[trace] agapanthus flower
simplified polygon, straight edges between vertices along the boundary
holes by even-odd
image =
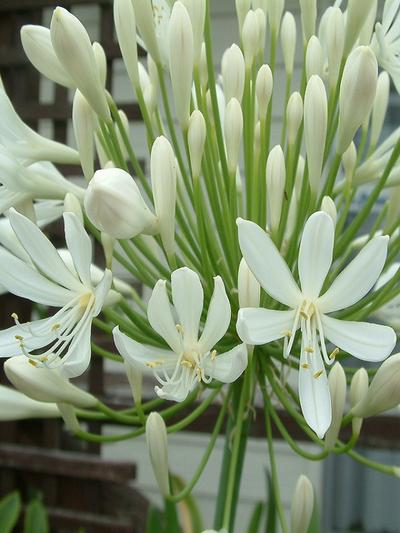
[[[324,362],[329,364],[333,363],[336,348],[329,356],[325,338],[337,347],[360,359],[370,361],[381,361],[391,353],[396,343],[396,333],[389,327],[372,323],[341,320],[328,315],[333,312],[348,308],[366,295],[374,285],[382,270],[386,259],[389,236],[374,236],[323,293],[324,282],[332,265],[335,228],[331,217],[323,212],[315,212],[306,222],[301,240],[298,259],[300,286],[295,282],[293,275],[268,234],[255,223],[238,219],[240,247],[247,264],[266,292],[273,298],[290,309],[282,310],[244,308],[239,311],[237,327],[241,339],[248,344],[259,345],[284,338],[284,358],[291,354],[297,330],[301,330],[301,346],[299,372],[299,390],[300,402],[305,419],[312,429],[322,438],[331,423],[331,401]]]
[[[104,305],[117,302],[117,295],[111,289],[112,275],[110,271],[106,270],[100,282],[95,286],[91,280],[92,248],[91,241],[78,217],[72,213],[64,213],[65,239],[74,264],[74,270],[70,269],[62,259],[57,250],[34,223],[13,209],[9,213],[10,224],[31,261],[27,262],[11,253],[4,248],[0,248],[0,276],[2,285],[10,292],[40,304],[61,308],[51,317],[20,324],[17,314],[13,314],[16,325],[0,332],[0,357],[8,357],[18,355],[25,355],[31,360],[33,365],[60,366],[65,376],[72,377],[82,374],[89,364],[91,352],[91,326],[93,318],[99,314]]]
[[[382,22],[376,24],[375,31],[376,41],[374,38],[372,43],[380,66],[388,72],[392,78],[397,91],[400,93],[400,18],[398,13],[400,5],[400,0],[386,0],[385,3],[382,18]]]
[[[171,276],[173,310],[169,301],[165,280],[160,280],[156,283],[148,304],[147,316],[151,326],[169,344],[170,350],[139,343],[121,332],[117,326],[114,330],[114,340],[118,350],[125,360],[147,371],[151,369],[160,386],[155,387],[156,392],[160,397],[178,402],[183,401],[199,382],[209,383],[214,379],[226,383],[231,383],[239,377],[247,366],[247,350],[245,345],[241,344],[224,353],[218,354],[214,347],[227,331],[231,318],[231,309],[222,279],[218,276],[214,278],[214,290],[209,306],[206,320],[200,336],[199,331],[204,299],[203,289],[198,274],[185,267],[174,271]]]

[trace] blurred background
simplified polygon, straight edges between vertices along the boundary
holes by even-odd
[[[160,503],[143,438],[107,445],[80,443],[67,434],[59,421],[30,420],[18,422],[0,422],[0,497],[17,488],[25,503],[39,492],[48,510],[52,531],[77,531],[81,527],[87,532],[144,532],[149,501]],[[322,522],[321,531],[400,532],[400,481],[363,468],[346,457],[334,457],[322,462],[309,462],[296,456],[283,441],[276,441],[276,447],[282,497],[288,511],[298,475],[304,473],[311,479],[316,490]],[[57,3],[51,0],[0,0],[0,72],[7,92],[22,119],[43,134],[75,146],[70,117],[72,93],[39,76],[25,57],[20,44],[19,31],[23,23],[49,25],[52,11]],[[148,165],[145,129],[115,41],[111,0],[76,0],[58,4],[71,10],[85,25],[92,39],[101,43],[108,58],[107,87],[129,118],[132,142],[143,165]],[[254,504],[267,499],[266,471],[269,467],[261,413],[255,413],[242,481],[240,506],[237,512],[237,533],[245,532]],[[400,466],[400,423],[396,413],[365,422],[358,450],[372,459]],[[198,463],[215,420],[211,409],[188,431],[170,437],[170,462],[172,471],[184,479],[190,478]],[[132,401],[126,379],[118,364],[95,357],[90,369],[81,381],[105,402],[120,408],[130,406]],[[217,72],[223,51],[234,42],[238,42],[238,32],[233,0],[211,0],[215,61]],[[221,437],[195,492],[206,527],[211,527],[223,447]],[[30,319],[31,305],[10,295],[2,295],[1,300],[0,326],[12,326],[11,312],[17,312],[21,320]],[[284,93],[284,68],[279,56],[274,86],[282,85],[282,91],[274,91],[273,138],[279,142]],[[387,128],[391,130],[400,123],[400,97],[393,93]],[[90,431],[112,434],[118,431],[117,427],[94,421],[87,424]],[[302,48],[300,38],[293,87],[297,90],[299,83]],[[300,34],[299,0],[286,0],[285,7],[296,15]],[[107,348],[111,341],[99,331],[94,331],[96,343]],[[80,168],[64,167],[63,172],[73,179],[80,180]],[[57,224],[48,230],[62,245],[62,232]],[[287,427],[294,436],[305,439],[287,417]],[[153,385],[150,381],[145,388],[145,395],[151,398]],[[321,11],[333,2],[318,0]],[[313,444],[303,442],[304,449],[313,450]],[[117,274],[124,277],[124,271],[117,266]],[[358,196],[361,202],[367,189]],[[101,264],[101,250],[96,263]]]

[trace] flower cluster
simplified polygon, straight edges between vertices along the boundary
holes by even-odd
[[[98,411],[122,424],[137,426],[126,438],[146,432],[150,457],[161,492],[173,502],[185,497],[199,477],[226,418],[229,427],[220,494],[215,528],[232,529],[240,460],[248,433],[253,405],[262,399],[270,453],[273,457],[271,420],[296,452],[303,453],[279,418],[283,408],[321,450],[314,458],[348,452],[365,464],[369,460],[353,452],[364,418],[389,410],[400,403],[400,359],[393,352],[399,331],[400,173],[400,130],[384,131],[391,83],[400,91],[399,0],[386,0],[382,17],[377,16],[377,0],[337,1],[321,14],[316,0],[300,0],[301,22],[284,9],[284,0],[236,0],[240,46],[234,43],[222,55],[220,76],[214,70],[209,0],[114,0],[114,23],[122,58],[146,127],[150,171],[148,177],[139,162],[126,116],[106,90],[107,64],[101,44],[91,41],[81,21],[62,7],[55,8],[49,28],[31,25],[21,28],[22,45],[30,61],[43,76],[74,91],[72,118],[77,150],[38,135],[19,119],[4,89],[0,86],[0,211],[0,288],[57,311],[22,325],[14,313],[15,326],[0,332],[0,356],[9,358],[4,365],[8,378],[27,399],[10,389],[8,404],[15,397],[15,417],[62,416],[70,430],[82,439],[94,437],[80,428],[78,407]],[[215,402],[220,410],[205,458],[191,483],[179,495],[170,491],[166,432],[183,429]],[[88,369],[92,352],[123,362],[136,406],[128,412],[115,411],[67,381]],[[315,498],[308,478],[300,477],[292,509],[292,531],[306,531],[310,522]],[[62,216],[67,249],[56,249],[44,233],[46,224]],[[153,376],[161,413],[148,413],[154,402],[142,402],[143,375]],[[84,186],[75,185],[57,171],[56,163],[81,164]],[[95,328],[112,334],[117,353],[109,352],[91,341]],[[104,271],[93,264],[91,235],[102,245],[107,267]],[[279,500],[276,475],[272,467],[272,481],[283,532],[288,530]],[[295,85],[295,55],[300,47],[304,54],[300,83]],[[347,363],[348,354],[368,363],[384,363],[357,370]],[[196,407],[170,426],[167,418],[196,403]],[[351,423],[353,435],[348,443],[341,442],[341,426]],[[128,282],[122,282],[111,274],[115,263],[125,270]],[[277,58],[281,52],[284,68],[284,87],[278,83]],[[371,467],[398,476],[397,467],[371,463]],[[152,292],[148,300],[133,287],[135,281]],[[147,63],[138,60],[138,45],[147,52]],[[168,399],[177,405],[162,409]]]

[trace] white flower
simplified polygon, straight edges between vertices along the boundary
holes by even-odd
[[[61,308],[53,316],[20,325],[17,315],[13,316],[17,325],[0,332],[0,357],[7,357],[24,354],[36,364],[52,367],[62,365],[62,371],[66,377],[72,377],[82,374],[86,369],[90,361],[91,349],[91,327],[92,319],[99,314],[103,306],[114,296],[110,289],[112,278],[111,272],[106,270],[100,283],[95,287],[92,282],[90,272],[92,249],[90,239],[76,215],[64,212],[65,237],[68,249],[71,254],[77,274],[73,273],[62,260],[56,249],[35,224],[14,210],[10,210],[9,216],[12,227],[33,264],[25,262],[4,249],[0,249],[0,281],[9,292],[41,304]],[[43,349],[38,355],[34,354],[38,349]]]
[[[56,405],[43,402],[35,401],[16,390],[6,386],[0,385],[0,421],[12,421],[36,418],[53,418],[61,416]]]
[[[376,54],[380,66],[389,73],[392,78],[397,91],[400,93],[400,20],[398,13],[400,5],[400,0],[386,0],[384,7],[382,19],[382,23],[377,23],[375,29],[375,37],[372,41],[372,46]]]
[[[383,305],[377,310],[373,314],[376,318],[393,328],[396,332],[400,332],[400,295],[397,295],[391,300]],[[397,272],[400,266],[398,262],[392,264],[384,274],[382,274],[376,284],[375,289],[380,289],[384,285],[390,281]]]
[[[180,402],[184,400],[198,382],[210,383],[212,379],[228,383],[235,381],[242,373],[247,365],[247,353],[246,346],[242,344],[223,354],[217,354],[213,348],[227,331],[231,317],[231,310],[222,279],[218,276],[214,278],[214,290],[209,306],[207,316],[200,339],[198,334],[203,306],[203,291],[198,274],[185,267],[173,272],[171,278],[173,310],[171,310],[166,287],[166,281],[160,280],[156,283],[148,305],[148,320],[155,331],[165,339],[171,350],[156,348],[152,346],[140,344],[119,331],[118,326],[114,330],[114,340],[118,350],[124,358],[143,369],[151,369],[161,386],[154,388],[160,397]]]
[[[302,335],[299,375],[299,395],[304,417],[312,429],[322,438],[331,423],[331,402],[323,358],[327,364],[333,363],[333,357],[328,355],[325,338],[341,349],[361,359],[369,361],[381,361],[390,354],[396,344],[396,335],[390,327],[370,323],[341,320],[328,316],[328,314],[351,306],[365,296],[374,285],[385,263],[389,238],[385,236],[375,236],[332,283],[329,289],[320,296],[323,285],[332,263],[335,226],[330,216],[323,212],[316,212],[305,223],[299,252],[298,265],[301,290],[297,285],[290,270],[267,233],[253,222],[238,219],[240,247],[247,264],[266,292],[290,310],[276,310],[247,308],[239,310],[237,328],[241,339],[248,344],[258,345],[284,338],[284,356],[289,357],[295,338],[296,332],[299,327]]]

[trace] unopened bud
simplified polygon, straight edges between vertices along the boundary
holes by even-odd
[[[242,137],[243,125],[243,119],[242,110],[240,104],[236,98],[232,98],[226,106],[224,124],[224,128],[226,149],[228,169],[231,174],[236,174],[236,170],[238,162],[240,146]]]
[[[271,151],[268,157],[266,167],[267,202],[267,210],[269,226],[273,234],[278,230],[280,221],[283,201],[286,177],[285,158],[281,146],[277,145]]]
[[[357,40],[375,2],[375,0],[349,0],[348,2],[346,18],[345,40],[344,49],[344,57],[348,56]]]
[[[204,42],[202,43],[200,61],[199,65],[200,81],[202,88],[206,88],[208,81],[208,75],[207,60],[205,43]]]
[[[376,93],[372,111],[372,116],[370,132],[370,145],[375,147],[379,139],[382,129],[388,107],[390,91],[390,79],[388,74],[386,71],[382,71],[378,77]]]
[[[339,362],[336,362],[329,374],[328,380],[332,406],[332,422],[325,436],[325,445],[327,449],[332,450],[339,435],[344,409],[345,405],[347,385],[345,372]]]
[[[92,47],[99,76],[102,87],[105,88],[106,84],[107,74],[107,60],[106,55],[104,49],[99,42],[93,42]]]
[[[341,10],[337,7],[332,7],[327,21],[326,34],[326,48],[328,63],[328,70],[329,86],[332,88],[336,86],[339,76],[340,68],[343,55],[344,46],[345,30],[344,16]]]
[[[299,92],[293,92],[289,98],[286,110],[287,134],[288,143],[290,146],[294,144],[303,118],[303,103],[302,98]]]
[[[320,77],[316,76],[312,76],[309,81],[306,88],[304,103],[304,130],[309,176],[311,191],[315,194],[318,190],[321,178],[327,131],[328,108],[327,110],[327,98],[324,85]]]
[[[258,18],[254,10],[250,10],[247,14],[244,21],[242,31],[242,39],[243,47],[246,69],[250,69],[253,63],[255,57],[258,51],[259,45],[259,27]]]
[[[155,211],[158,219],[160,236],[167,255],[174,254],[175,244],[175,217],[177,182],[177,166],[174,152],[169,141],[163,136],[157,137],[152,146],[150,163],[151,171],[151,179]]]
[[[357,161],[357,151],[354,142],[352,142],[342,156],[342,163],[345,174],[345,178],[347,182],[351,184]]]
[[[270,29],[271,29],[271,33],[277,34],[279,30],[281,20],[284,6],[284,0],[269,0],[267,4],[268,17]]]
[[[239,29],[239,33],[241,34],[245,18],[251,6],[251,0],[235,0],[235,4],[238,21]]]
[[[156,63],[160,63],[160,53],[157,40],[154,21],[152,0],[132,0],[136,22],[140,35],[148,52]]]
[[[146,438],[149,455],[155,477],[160,490],[163,495],[166,496],[170,494],[169,485],[168,462],[168,453],[167,432],[165,423],[162,417],[156,412],[151,412],[147,419],[146,426]]]
[[[137,53],[136,30],[136,22],[134,8],[131,0],[114,0],[114,23],[115,25],[117,38],[127,73],[132,84],[135,88],[139,86],[138,57]]]
[[[368,45],[371,43],[372,35],[374,31],[376,20],[377,10],[378,4],[378,0],[373,0],[372,5],[367,18],[360,32],[358,43],[360,45]]]
[[[370,384],[368,391],[364,397],[352,410],[354,415],[363,418],[370,417],[389,410],[397,406],[400,402],[400,353],[388,357],[378,369]]]
[[[63,8],[57,7],[54,11],[51,22],[50,31],[52,44],[55,52],[60,62],[69,75],[95,112],[104,119],[108,121],[110,118],[110,114],[104,89],[97,66],[91,42],[86,30],[80,21],[73,15]]]
[[[94,141],[95,121],[92,110],[84,97],[79,90],[76,90],[73,101],[72,117],[74,133],[83,171],[85,178],[89,181],[92,177],[94,173]]]
[[[238,276],[238,289],[239,307],[242,308],[255,307],[255,308],[259,307],[260,301],[260,285],[254,275],[250,270],[244,258],[243,257],[239,265]]]
[[[245,79],[245,64],[243,54],[240,48],[235,44],[234,44],[225,51],[222,57],[221,68],[223,87],[225,98],[227,103],[233,97],[241,102],[243,95]]]
[[[297,39],[296,20],[291,12],[286,12],[282,19],[281,30],[281,44],[283,57],[285,66],[285,70],[287,75],[292,75],[294,66],[294,62],[296,49],[296,37]]]
[[[354,137],[355,133],[369,115],[371,111],[375,97],[376,91],[378,71],[378,67],[376,58],[371,48],[364,46],[360,46],[353,51],[349,56],[346,62],[340,87],[339,104],[339,119],[338,134],[337,153],[342,154],[349,146]]]
[[[63,212],[72,212],[80,221],[83,225],[84,219],[83,221],[83,216],[81,204],[77,197],[72,193],[67,193],[64,199],[64,207]]]
[[[324,196],[321,203],[321,211],[323,211],[328,214],[331,218],[334,224],[335,225],[336,225],[337,219],[337,211],[336,206],[333,200],[330,196]]]
[[[308,42],[311,36],[315,34],[316,23],[317,13],[317,0],[299,0],[300,4],[302,25],[303,31],[303,35],[305,42]]]
[[[257,54],[264,55],[265,42],[266,38],[266,29],[267,21],[265,12],[260,8],[256,8],[255,12],[257,16],[259,29],[259,40],[257,50]]]
[[[201,51],[202,41],[203,43],[206,8],[206,4],[205,0],[182,0],[182,2],[186,8],[190,17],[191,22],[193,31],[194,65],[198,65],[200,61]]]
[[[263,64],[260,68],[257,74],[256,81],[256,96],[258,105],[258,109],[259,113],[261,119],[265,119],[266,117],[273,89],[273,78],[272,73],[270,68],[267,64]]]
[[[96,171],[85,192],[84,204],[87,215],[96,228],[118,239],[126,239],[131,238],[143,232],[154,232],[157,226],[157,220],[144,201],[137,185],[133,179],[126,171],[116,168],[108,168]]]
[[[297,482],[294,495],[292,500],[291,511],[291,533],[303,533],[308,530],[312,516],[314,504],[314,492],[313,487],[309,479],[305,475],[301,475]]]
[[[354,407],[365,398],[368,390],[369,384],[368,374],[365,368],[359,368],[355,373],[351,381],[350,390],[350,402],[352,407]],[[352,424],[353,433],[356,435],[360,434],[362,423],[362,418],[358,417],[353,417]]]
[[[194,110],[189,120],[188,135],[188,142],[191,168],[193,177],[199,177],[201,173],[201,166],[206,136],[206,126],[204,118],[202,114],[199,110]]]
[[[80,408],[91,408],[95,406],[97,402],[96,398],[90,394],[78,388],[61,375],[58,369],[45,366],[39,362],[32,361],[23,355],[11,357],[4,364],[4,370],[7,377],[16,388],[30,398],[36,401],[54,403],[65,403],[73,405]]]
[[[187,129],[190,111],[190,102],[192,86],[193,66],[194,55],[193,46],[193,33],[191,21],[188,13],[184,5],[178,0],[173,7],[170,20],[169,41],[169,60],[171,80],[176,112],[177,117],[183,130]]]
[[[323,77],[324,63],[324,56],[322,47],[320,42],[318,38],[314,35],[309,39],[307,47],[306,58],[306,69],[307,81],[312,75],[317,75],[321,78]]]

